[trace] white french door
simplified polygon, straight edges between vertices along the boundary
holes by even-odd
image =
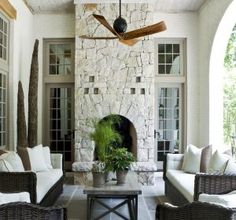
[[[182,143],[182,115],[182,110],[183,100],[182,87],[180,83],[173,84],[162,84],[157,84],[156,93],[156,112],[155,110],[156,118],[155,134],[156,150],[156,159],[158,168],[162,169],[164,155],[168,153],[175,153],[179,152],[179,147]]]

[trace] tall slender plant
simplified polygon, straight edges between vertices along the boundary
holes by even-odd
[[[39,42],[37,38],[35,41],[34,48],[32,56],[31,68],[30,75],[29,89],[28,98],[28,141],[29,147],[34,147],[37,143],[37,130],[38,122],[37,124],[38,118],[38,104],[37,106],[38,98],[38,46]]]
[[[90,135],[91,139],[95,142],[95,148],[96,154],[99,160],[104,162],[111,149],[111,147],[114,142],[119,143],[123,140],[122,139],[120,135],[115,129],[114,125],[118,122],[119,119],[114,115],[113,117],[113,115],[111,116],[105,120],[104,119],[99,121],[97,120],[93,121],[94,129],[94,133],[93,131]]]
[[[25,116],[24,99],[24,92],[23,90],[21,81],[19,81],[18,84],[18,91],[17,108],[17,146],[23,147],[27,147],[27,142],[26,125]]]

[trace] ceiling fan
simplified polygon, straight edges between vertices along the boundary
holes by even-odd
[[[113,24],[113,29],[111,26],[107,21],[104,16],[95,14],[92,16],[96,19],[114,35],[115,36],[109,37],[100,37],[84,35],[80,36],[80,38],[85,39],[105,40],[118,39],[120,42],[125,44],[131,46],[138,42],[138,38],[157,33],[166,30],[166,26],[164,21],[148,26],[138,29],[132,31],[126,32],[127,28],[127,23],[125,19],[121,17],[121,0],[119,0],[119,15],[116,19]]]

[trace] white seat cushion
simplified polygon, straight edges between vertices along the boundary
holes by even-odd
[[[53,185],[62,177],[63,173],[61,169],[53,169],[49,171],[36,172],[37,178],[37,203],[40,203],[43,198]]]
[[[31,202],[30,200],[30,196],[29,192],[21,192],[19,193],[0,193],[0,204],[4,204],[12,202],[26,202],[30,203]]]
[[[181,193],[189,202],[193,202],[194,188],[194,186],[195,174],[185,173],[184,171],[180,170],[168,170],[166,174],[166,175],[168,179]]]
[[[236,191],[233,191],[227,194],[216,195],[214,194],[200,194],[199,197],[199,201],[212,203],[224,206],[231,208],[236,208]]]

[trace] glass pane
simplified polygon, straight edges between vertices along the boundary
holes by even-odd
[[[71,54],[71,45],[69,44],[65,44],[64,47],[64,54]]]
[[[64,56],[62,55],[57,55],[57,58],[56,63],[59,64],[64,64]]]
[[[65,73],[66,75],[70,75],[71,73],[71,66],[69,65],[65,65]]]
[[[179,46],[179,44],[173,44],[173,53],[180,53]]]
[[[3,31],[3,20],[4,19],[0,18],[0,31],[4,32]]]
[[[71,66],[71,57],[69,56],[64,56],[64,60],[65,64],[70,64]]]
[[[57,46],[55,44],[51,44],[49,47],[49,50],[50,54],[56,54],[57,52]]]
[[[165,63],[165,56],[163,55],[159,55],[158,58],[158,62],[161,63]]]
[[[172,55],[166,55],[166,63],[170,63],[171,65],[172,61]]]
[[[62,44],[57,44],[57,54],[64,54],[64,45]]]
[[[0,32],[0,44],[3,45],[3,34],[4,33]]]
[[[56,66],[54,65],[50,65],[49,68],[49,74],[54,75],[56,74],[57,70]]]
[[[7,23],[5,22],[3,22],[4,26],[4,32],[6,35],[7,31]]]
[[[165,45],[163,44],[159,44],[158,47],[158,53],[165,53]]]
[[[160,65],[159,64],[158,69],[159,74],[165,74],[165,65]]]
[[[172,64],[170,71],[171,74],[180,74],[180,61],[179,56],[175,56],[175,57]]]
[[[166,44],[166,53],[172,53],[172,44]]]
[[[50,55],[50,58],[49,63],[52,64],[56,64],[56,55],[52,55],[54,54]]]
[[[58,73],[56,74],[63,75],[64,75],[65,71],[65,66],[64,65],[60,65],[59,67],[58,65]]]

